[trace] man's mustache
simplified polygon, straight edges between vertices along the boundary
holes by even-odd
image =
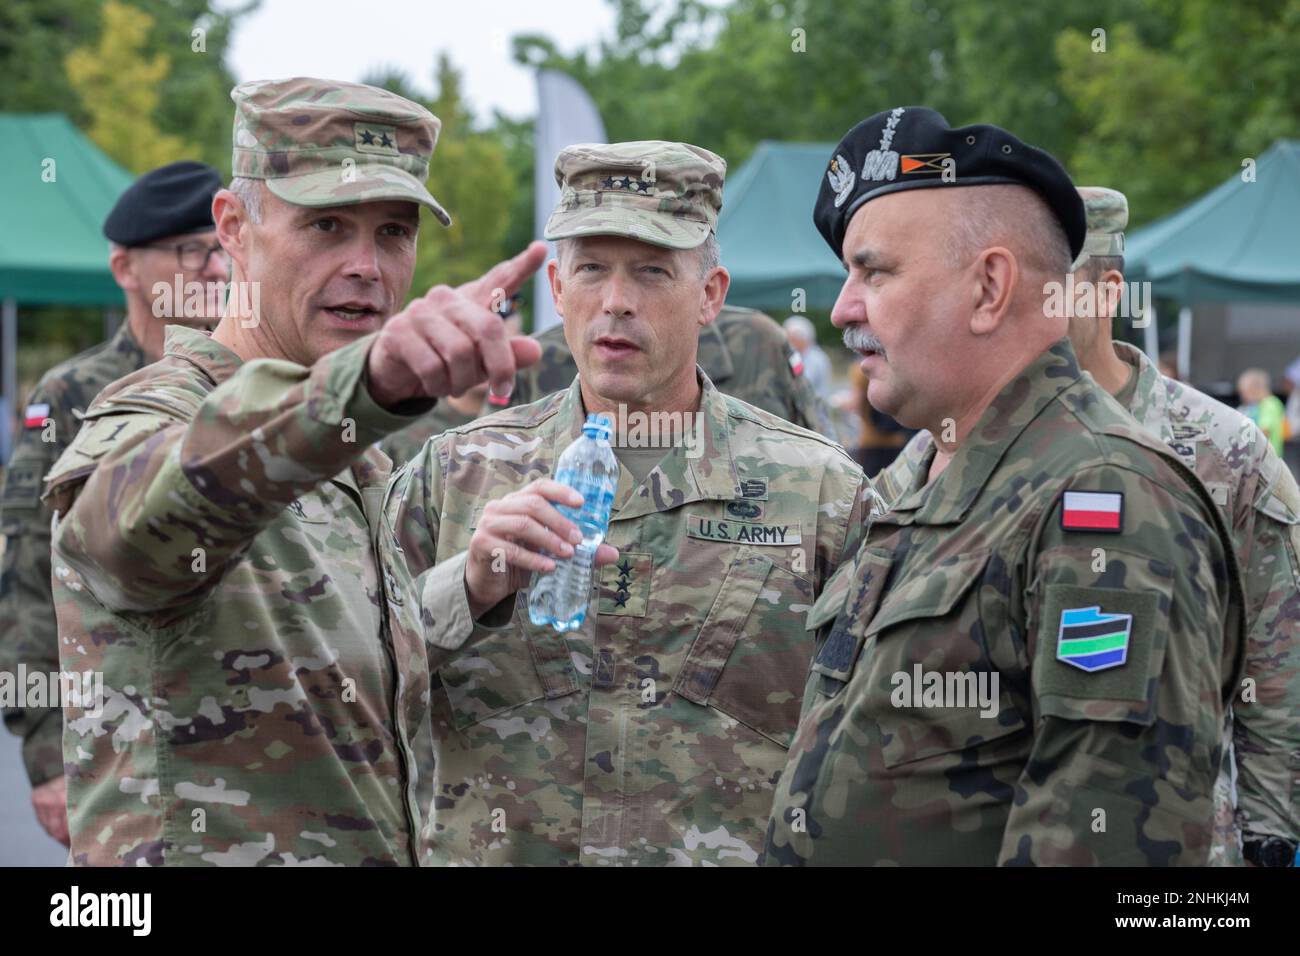
[[[883,357],[887,357],[886,351],[879,339],[864,326],[860,325],[853,325],[843,329],[843,342],[845,347],[852,351],[874,351]]]

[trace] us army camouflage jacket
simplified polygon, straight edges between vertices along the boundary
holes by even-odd
[[[1069,341],[1061,339],[1004,388],[938,478],[926,484],[933,450],[924,456],[911,484],[884,514],[876,515],[854,562],[839,572],[808,616],[820,636],[799,728],[775,801],[766,858],[768,864],[1202,864],[1211,846],[1213,784],[1220,764],[1224,712],[1242,665],[1240,583],[1227,530],[1202,487],[1169,449],[1142,433],[1121,407],[1080,371]]]
[[[43,420],[20,431],[9,461],[0,498],[0,531],[6,539],[0,577],[0,670],[17,674],[19,664],[25,665],[28,673],[58,671],[59,659],[50,568],[50,512],[40,501],[45,475],[82,426],[80,417],[103,387],[145,365],[144,352],[124,321],[111,339],[51,369],[40,380],[28,400],[28,408],[37,413],[46,405]],[[5,709],[5,726],[23,738],[23,762],[33,787],[63,774],[61,713],[58,706]]]
[[[384,514],[406,563],[407,591],[420,595],[429,644],[465,647],[435,669],[432,694],[433,803],[426,826],[427,862],[438,864],[751,864],[758,859],[774,786],[793,732],[812,645],[802,620],[825,581],[857,539],[863,520],[860,469],[832,443],[721,393],[702,375],[704,436],[698,458],[677,447],[636,488],[622,468],[607,540],[620,550],[620,561],[601,570],[593,590],[594,609],[580,630],[562,636],[528,622],[526,589],[475,623],[470,617],[464,587],[465,551],[485,503],[552,473],[559,455],[578,435],[584,416],[578,382],[543,401],[493,414],[435,438],[393,481]]]
[[[163,360],[106,390],[87,413],[84,427],[49,477],[47,500],[62,516],[55,532],[53,565],[63,667],[103,673],[103,708],[65,708],[64,746],[73,861],[88,864],[415,864],[418,827],[409,739],[427,709],[428,657],[412,626],[391,627],[412,606],[383,581],[373,545],[389,461],[370,444],[411,420],[376,407],[360,381],[372,335],[326,356],[310,369],[278,360],[241,361],[200,331],[171,327]]]
[[[714,322],[700,329],[697,362],[719,390],[795,424],[839,442],[840,438],[825,402],[814,391],[804,376],[795,372],[791,364],[792,351],[780,326],[765,314],[754,310],[724,305]],[[578,370],[565,341],[562,325],[556,325],[535,336],[543,348],[542,360],[517,374],[512,404],[528,404],[568,387]]]
[[[1138,370],[1130,411],[1144,429],[1170,446],[1196,473],[1224,513],[1233,536],[1245,588],[1247,623],[1245,675],[1253,686],[1239,688],[1232,705],[1239,825],[1245,830],[1300,840],[1300,561],[1300,491],[1293,476],[1256,425],[1239,412],[1160,373],[1139,349],[1117,342],[1116,353]]]

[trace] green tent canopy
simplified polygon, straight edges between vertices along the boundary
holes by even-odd
[[[62,114],[0,114],[0,167],[8,173],[0,182],[0,300],[13,299],[20,305],[123,305],[123,296],[107,267],[108,244],[101,231],[104,219],[120,195],[132,182],[132,176],[109,159]]]
[[[1204,302],[1239,303],[1300,304],[1300,141],[1279,140],[1257,160],[1253,182],[1243,181],[1244,169],[1190,205],[1129,235],[1125,249],[1126,279],[1151,282],[1153,295],[1191,305]]]
[[[830,309],[844,281],[845,272],[812,223],[812,210],[834,143],[786,143],[763,141],[751,157],[727,179],[718,230],[722,259],[732,278],[727,300],[730,304],[759,308],[779,314],[789,313],[796,289],[804,289],[808,309]]]

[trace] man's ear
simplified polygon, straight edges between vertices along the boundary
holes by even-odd
[[[1099,318],[1106,318],[1113,319],[1118,311],[1118,305],[1124,293],[1124,278],[1121,271],[1114,269],[1109,269],[1099,278],[1097,286],[1099,309]],[[1100,313],[1104,309],[1104,315]]]
[[[719,265],[711,270],[705,281],[701,303],[701,313],[699,323],[701,327],[706,326],[715,320],[725,302],[730,282],[730,277],[728,271]]]
[[[140,291],[140,281],[135,272],[134,265],[130,250],[121,246],[115,245],[110,247],[109,264],[114,280],[118,286],[127,292]]]
[[[997,331],[1011,304],[1019,281],[1019,265],[1013,253],[1004,247],[985,248],[972,265],[974,272],[974,306],[970,322],[970,331],[976,335],[986,335]]]
[[[558,259],[550,259],[547,264],[547,275],[556,312],[560,317],[564,318],[564,312],[562,294],[562,283],[559,272]]]
[[[239,265],[242,272],[248,256],[248,228],[250,224],[246,210],[240,198],[228,189],[221,189],[214,195],[212,203],[212,213],[217,239],[233,261]]]

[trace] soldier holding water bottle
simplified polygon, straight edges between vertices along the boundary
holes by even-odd
[[[719,264],[715,231],[726,167],[721,157],[685,143],[639,142],[569,146],[556,160],[561,199],[546,228],[559,253],[547,271],[579,374],[566,391],[462,425],[430,440],[387,490],[383,532],[397,591],[419,600],[424,640],[459,652],[435,662],[431,691],[431,744],[432,794],[423,836],[425,864],[745,865],[757,862],[777,779],[795,728],[812,645],[804,616],[839,563],[855,553],[865,513],[863,474],[836,444],[718,391],[696,364],[698,333],[721,309],[730,278]],[[598,545],[587,607],[529,612],[530,598],[560,562],[599,539],[602,514],[584,516],[587,543],[572,518],[592,505],[564,483],[562,455],[577,440],[599,445],[602,432],[588,415],[607,415],[617,469],[605,543]]]

